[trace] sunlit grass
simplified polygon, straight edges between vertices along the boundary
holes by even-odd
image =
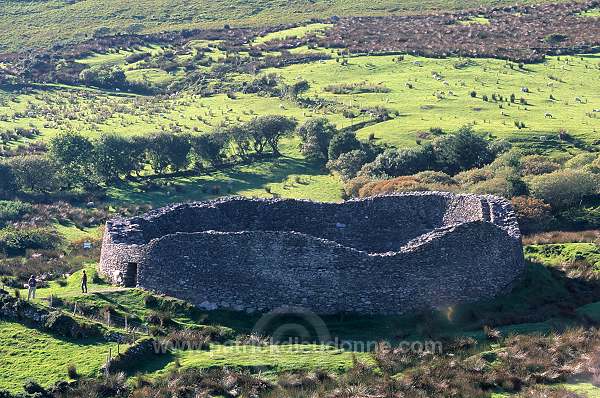
[[[81,376],[93,377],[97,375],[100,368],[105,361],[111,348],[115,354],[117,350],[117,343],[111,343],[101,340],[80,340],[60,339],[36,329],[30,328],[17,323],[0,321],[0,390],[6,389],[12,392],[23,392],[22,385],[30,379],[34,380],[46,387],[52,386],[58,380],[68,380],[67,369],[69,365],[74,365]]]

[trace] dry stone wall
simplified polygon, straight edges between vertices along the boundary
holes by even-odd
[[[490,298],[507,290],[523,271],[524,266],[519,229],[510,203],[503,199],[491,196],[464,195],[436,192],[420,192],[376,197],[337,203],[322,203],[284,199],[261,199],[231,198],[175,205],[156,210],[139,217],[112,220],[107,223],[99,269],[116,283],[127,283],[186,300],[206,309],[226,308],[249,311],[265,311],[283,306],[299,306],[321,313],[347,312],[393,314]]]

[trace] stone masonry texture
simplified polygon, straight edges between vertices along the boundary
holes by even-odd
[[[414,192],[346,201],[342,203],[324,203],[286,199],[255,199],[232,197],[210,201],[171,205],[130,219],[117,218],[106,223],[99,270],[115,283],[129,283],[145,289],[183,299],[205,309],[227,309],[262,312],[285,306],[301,307],[323,314],[346,312],[366,314],[398,314],[431,308],[437,308],[489,298],[508,291],[525,269],[519,229],[511,203],[495,196],[459,195],[441,192]]]

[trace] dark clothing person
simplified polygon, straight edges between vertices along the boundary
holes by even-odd
[[[37,282],[34,275],[31,275],[30,279],[28,281],[28,301],[32,299],[35,299],[36,290]]]
[[[82,280],[81,285],[82,293],[86,293],[88,292],[87,283],[87,276],[86,271],[83,271]]]

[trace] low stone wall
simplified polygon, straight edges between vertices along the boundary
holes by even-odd
[[[121,274],[135,280],[138,286],[186,300],[206,309],[223,308],[250,311],[266,311],[283,305],[304,307],[319,313],[351,312],[392,314],[477,300],[492,297],[506,290],[522,272],[524,267],[519,230],[510,203],[497,197],[428,192],[379,197],[329,204],[291,200],[264,200],[232,198],[167,207],[140,217],[109,222],[105,233],[100,270],[110,277]]]

